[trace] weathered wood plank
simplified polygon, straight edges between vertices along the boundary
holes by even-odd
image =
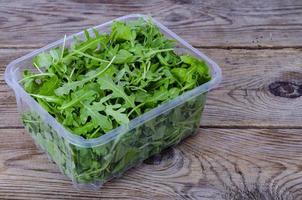
[[[302,175],[301,171],[302,151],[302,100],[302,20],[302,2],[291,0],[250,1],[246,0],[228,1],[153,0],[144,2],[138,1],[106,1],[90,0],[85,2],[81,0],[53,1],[43,0],[38,2],[32,1],[3,0],[0,6],[0,139],[0,199],[178,199],[253,200],[302,200]],[[9,91],[3,80],[5,65],[10,61],[38,47],[43,46],[62,37],[67,35],[129,13],[151,14],[194,46],[203,47],[203,51],[220,64],[223,70],[223,80],[220,86],[209,94],[207,104],[202,121],[203,127],[198,135],[187,139],[181,144],[166,151],[160,155],[147,160],[144,164],[129,171],[121,178],[108,182],[101,190],[96,192],[75,190],[68,179],[60,173],[55,164],[48,161],[46,155],[36,148],[31,138],[27,135],[19,122],[13,93]],[[246,50],[260,48],[268,50]],[[235,50],[222,50],[231,48]]]
[[[302,146],[301,129],[282,130],[274,129],[245,129],[200,129],[200,133],[187,139],[179,145],[167,151],[161,155],[148,160],[143,164],[127,172],[120,178],[109,182],[99,191],[76,191],[66,177],[60,173],[55,164],[49,162],[46,155],[36,149],[29,135],[25,134],[23,129],[1,129],[0,138],[1,142],[0,151],[0,199],[84,199],[88,198],[95,199],[99,198],[106,199],[187,199],[244,200],[274,200],[278,199],[291,200],[297,200],[302,198],[302,174],[301,170],[302,154]]]
[[[222,67],[223,73],[223,80],[217,89],[209,93],[206,107],[202,121],[202,125],[208,127],[282,127],[301,128],[302,112],[301,90],[302,80],[302,51],[294,49],[274,50],[234,50],[204,49],[203,51],[215,60]],[[20,127],[16,111],[14,96],[12,92],[8,92],[8,89],[1,77],[0,80],[0,102],[1,122],[0,127]],[[0,74],[4,73],[5,63],[31,50],[16,50],[2,49],[0,52]],[[278,85],[278,81],[285,83],[280,85],[279,89],[272,89]],[[295,98],[279,97],[286,94],[289,97],[297,97]]]
[[[0,11],[1,15],[0,20],[0,47],[41,47],[64,36],[64,34],[70,34],[78,32],[85,28],[97,25],[120,16],[132,13],[138,13],[149,14],[154,16],[182,37],[195,46],[204,47],[221,47],[225,48],[230,47],[275,47],[279,48],[286,47],[302,47],[302,2],[293,0],[279,0],[257,1],[242,0],[236,1],[221,1],[217,0],[197,1],[183,1],[173,0],[165,1],[161,0],[143,1],[103,1],[91,0],[87,2],[82,0],[54,1],[50,1],[44,0],[37,2],[33,0],[24,1],[10,0],[6,0],[1,2]]]

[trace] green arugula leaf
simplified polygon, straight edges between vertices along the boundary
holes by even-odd
[[[94,127],[96,127],[100,126],[104,131],[108,131],[112,129],[112,123],[110,119],[109,119],[104,115],[99,113],[98,108],[99,107],[88,104],[84,102],[81,102],[81,105],[82,103],[84,109],[82,110],[81,111],[81,115],[89,116],[91,117],[91,121],[94,123]]]
[[[112,92],[112,97],[114,98],[121,97],[125,102],[125,107],[135,107],[134,100],[135,99],[131,96],[128,96],[124,91],[123,87],[120,86],[115,84],[112,79],[108,76],[103,77],[99,78],[98,77],[98,82],[100,85],[101,89],[106,90],[111,90]]]
[[[130,52],[124,49],[120,49],[122,50],[119,50],[116,56],[116,58],[114,62],[114,63],[121,64],[133,62],[134,57],[133,56]]]
[[[23,86],[26,91],[31,94],[36,93],[39,91],[40,86],[36,81],[35,77],[34,77],[33,73],[29,72],[31,71],[25,70],[23,73],[23,79],[19,81],[19,82],[23,83]]]
[[[33,59],[34,66],[35,65],[41,68],[47,68],[51,66],[53,62],[53,59],[51,55],[47,53],[44,52],[39,54]]]
[[[110,61],[106,67],[97,73],[91,76],[89,76],[90,74],[85,78],[82,80],[69,83],[64,84],[63,86],[55,90],[55,93],[59,96],[70,93],[70,91],[74,91],[75,89],[83,87],[84,84],[96,78],[105,72],[110,66],[115,58],[114,56],[111,61]]]
[[[44,101],[60,104],[62,104],[63,100],[62,98],[55,96],[49,96],[34,94],[29,94],[32,96],[36,98],[46,100]]]
[[[81,89],[83,90],[80,90],[72,94],[71,93],[72,99],[73,100],[65,102],[59,109],[63,109],[63,110],[72,106],[76,104],[77,104],[84,99],[90,98],[92,102],[93,98],[92,96],[95,94],[95,91],[91,90],[86,91],[88,90]]]
[[[129,119],[127,115],[128,114],[122,113],[126,110],[125,108],[121,108],[121,105],[120,104],[116,104],[114,105],[107,105],[105,111],[107,115],[111,116],[120,124],[124,124],[129,123]]]
[[[58,77],[55,75],[54,75],[49,78],[49,79],[42,83],[41,88],[40,86],[38,94],[43,95],[49,96],[54,95],[54,90],[60,85],[60,81]]]
[[[60,56],[61,52],[59,48],[55,49],[51,49],[49,53],[53,60],[53,61],[57,61],[60,60]]]
[[[173,68],[171,71],[174,76],[182,83],[186,82],[186,78],[187,74],[186,76],[187,72],[187,69],[183,68]]]
[[[155,91],[153,95],[147,99],[147,102],[151,102],[156,103],[159,101],[163,101],[169,99],[169,92],[166,88],[162,87],[160,89]]]
[[[117,21],[113,24],[112,29],[112,35],[114,35],[115,39],[118,40],[126,40],[130,41],[135,39],[135,34],[133,34],[130,27],[125,25],[123,22],[119,22]]]
[[[88,134],[90,132],[95,128],[95,124],[91,121],[89,122],[88,122],[81,126],[73,128],[72,131],[74,134],[79,135],[83,135],[83,136]]]

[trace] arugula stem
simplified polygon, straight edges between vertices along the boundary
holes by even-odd
[[[34,97],[39,98],[45,100],[49,102],[60,103],[61,101],[62,100],[55,96],[49,96],[34,94],[28,94]]]
[[[99,42],[99,39],[94,39],[96,40],[93,40],[80,48],[75,51],[75,50],[71,52],[71,53],[61,59],[64,60],[72,56],[77,53],[76,51],[82,52],[81,51],[85,50],[96,43]]]
[[[62,48],[60,59],[61,61],[62,59],[64,54],[66,39],[66,33],[64,36]]]
[[[83,81],[87,82],[99,76],[103,73],[110,67],[114,60],[115,60],[116,56],[114,56],[104,69],[92,76],[87,78],[83,79]]]
[[[154,54],[164,52],[171,51],[175,50],[171,48],[167,49],[163,49],[157,50],[150,50],[152,51],[148,52],[148,56],[152,56]]]
[[[75,70],[75,68],[73,68],[70,74],[69,79],[70,81]]]
[[[131,85],[127,87],[132,88],[134,89],[132,90],[139,90],[147,93],[148,92],[144,89],[136,86],[131,86]]]
[[[128,118],[134,111],[138,112],[136,110],[145,104],[145,102],[142,103],[136,106],[128,113]]]
[[[34,67],[42,74],[43,73],[39,67],[34,61],[33,63]]]
[[[107,62],[107,63],[111,61],[104,60],[90,55],[77,50],[74,50],[75,53],[76,51],[76,53],[89,58],[96,61],[103,62]]]
[[[62,105],[59,109],[62,109],[63,110],[72,106],[75,104],[76,104],[84,98],[89,95],[91,94],[88,92],[84,94],[76,98],[75,98],[67,103]]]
[[[19,79],[19,83],[20,83],[28,79],[29,79],[42,76],[52,76],[55,74],[51,73],[43,73],[41,74],[36,74],[28,76],[27,76],[24,78],[20,80]]]
[[[36,123],[40,123],[40,121],[28,120],[24,119],[23,122]]]
[[[151,62],[149,61],[145,62],[147,63],[147,72],[148,72],[151,66]]]
[[[146,76],[146,66],[144,62],[143,65],[143,74],[142,79],[144,80]]]
[[[89,137],[90,138],[94,138],[94,136],[98,133],[101,128],[101,127],[97,128]]]

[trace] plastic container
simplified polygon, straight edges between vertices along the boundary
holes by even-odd
[[[126,170],[140,163],[150,156],[158,153],[169,146],[177,144],[186,137],[195,133],[198,128],[201,116],[205,103],[207,92],[221,81],[221,71],[218,65],[206,56],[191,46],[156,20],[152,19],[163,34],[177,41],[175,51],[179,53],[188,53],[207,62],[210,68],[212,80],[183,94],[172,100],[159,106],[144,114],[130,121],[128,125],[121,126],[95,139],[85,139],[69,132],[60,124],[29,95],[18,82],[21,78],[23,69],[36,70],[32,65],[32,58],[41,52],[47,51],[56,46],[62,45],[63,39],[35,51],[13,61],[7,67],[5,73],[5,79],[8,85],[14,90],[18,108],[23,123],[29,133],[34,139],[37,145],[47,152],[50,158],[59,166],[60,170],[70,178],[76,187],[94,188],[98,188],[105,182],[112,178],[120,176]],[[118,18],[114,20],[118,21],[128,21],[142,18],[147,19],[145,15],[133,14]],[[108,32],[110,28],[112,21],[93,27],[101,32]],[[66,39],[67,48],[71,43],[74,36],[71,36]],[[84,32],[74,34],[84,38]]]

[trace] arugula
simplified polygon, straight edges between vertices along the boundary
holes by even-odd
[[[69,131],[86,139],[96,138],[121,125],[127,124],[131,120],[163,103],[175,98],[185,92],[204,83],[208,82],[211,78],[207,64],[203,61],[187,54],[179,55],[174,52],[175,42],[164,36],[150,20],[139,19],[125,23],[121,22],[114,22],[109,33],[103,33],[93,30],[93,35],[85,30],[85,39],[75,37],[73,43],[69,46],[65,46],[65,38],[63,45],[37,55],[33,60],[34,71],[24,71],[23,78],[20,82],[28,93],[60,123]],[[169,146],[178,142],[183,138],[195,132],[198,126],[201,113],[204,105],[205,94],[191,100],[168,111],[162,116],[157,117],[134,129],[121,134],[115,139],[96,147],[84,148],[73,145],[57,134],[52,128],[45,124],[37,114],[29,112],[23,114],[23,122],[31,134],[59,165],[65,173],[78,182],[104,181],[121,173],[126,169]]]

